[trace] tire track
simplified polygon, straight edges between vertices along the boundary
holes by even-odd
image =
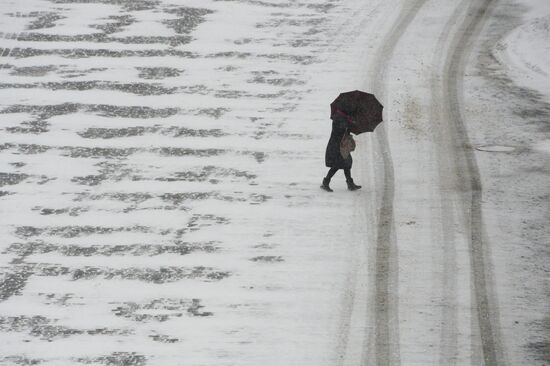
[[[441,243],[441,255],[443,266],[443,273],[441,281],[442,308],[441,312],[439,364],[451,366],[456,365],[459,353],[458,346],[458,301],[457,248],[460,244],[455,228],[461,223],[456,214],[457,210],[455,202],[459,200],[455,195],[449,198],[452,193],[442,193],[449,187],[460,187],[456,175],[456,168],[454,164],[454,157],[448,154],[448,147],[454,143],[453,137],[450,133],[445,118],[442,114],[440,101],[444,99],[440,85],[441,76],[434,72],[431,81],[431,107],[430,120],[434,127],[433,141],[439,176],[439,198],[433,198],[439,202],[441,210],[436,213],[439,217],[433,220],[440,220],[440,231],[434,241]],[[461,17],[469,0],[463,0],[456,7],[442,31],[437,43],[436,50],[444,50],[453,29]],[[433,58],[432,65],[438,71],[441,60],[441,54],[435,53]]]
[[[334,364],[340,366],[349,364],[353,364],[358,361],[362,364],[366,364],[365,355],[367,334],[358,328],[354,328],[355,316],[360,318],[356,320],[363,320],[362,315],[365,311],[361,300],[367,297],[363,291],[366,292],[367,272],[365,266],[360,259],[366,256],[363,251],[366,247],[361,247],[356,254],[350,257],[351,262],[345,281],[345,286],[346,290],[342,299],[337,340],[334,355]],[[342,45],[349,39],[354,37],[365,28],[366,23],[372,20],[376,13],[380,11],[385,2],[379,0],[375,3],[363,3],[348,16],[349,20],[341,24],[334,32],[335,36],[333,42],[330,55],[337,54]],[[370,222],[372,221],[362,216],[360,222]],[[364,337],[357,342],[354,338],[358,335]],[[361,358],[357,360],[354,355],[358,353]],[[358,242],[363,242],[365,238],[361,238]],[[355,334],[361,332],[364,334]]]
[[[451,47],[443,68],[443,79],[440,86],[443,94],[442,104],[444,121],[449,121],[449,127],[454,143],[449,146],[450,161],[454,161],[455,171],[458,187],[462,189],[462,198],[464,221],[467,231],[470,256],[471,274],[473,289],[475,316],[478,327],[483,361],[484,366],[505,365],[502,347],[500,341],[498,318],[496,303],[496,297],[492,292],[492,278],[490,256],[486,243],[483,225],[482,208],[482,191],[480,174],[475,155],[471,147],[468,134],[461,110],[463,89],[462,80],[468,57],[471,51],[473,42],[480,32],[486,18],[496,0],[485,0],[481,3],[471,3],[464,21],[460,26],[455,38],[451,42]]]
[[[397,256],[397,248],[394,236],[394,211],[393,213],[395,183],[393,163],[387,132],[384,125],[377,128],[378,152],[382,156],[384,173],[382,195],[378,217],[376,245],[376,262],[373,275],[374,281],[374,309],[370,310],[370,319],[375,328],[373,336],[374,340],[369,343],[375,346],[375,365],[396,365],[400,364],[398,317],[397,280],[398,273]],[[399,40],[426,1],[427,0],[419,0],[401,9],[396,21],[381,43],[382,47],[377,54],[370,75],[374,92],[384,101],[385,96],[384,87],[386,66],[391,58]],[[362,363],[367,364],[365,356]]]

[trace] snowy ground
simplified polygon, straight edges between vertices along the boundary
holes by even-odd
[[[0,16],[0,365],[9,365],[339,365],[550,365],[548,276],[550,141],[550,5],[544,0],[372,0],[2,0]],[[329,103],[340,91],[357,89],[375,92],[385,106],[385,123],[373,134],[359,136],[353,173],[364,189],[348,193],[340,173],[333,179],[334,194],[318,189],[324,173],[324,148],[330,132]]]

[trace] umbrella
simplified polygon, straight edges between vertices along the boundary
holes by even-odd
[[[382,113],[383,107],[373,94],[357,90],[343,93],[341,93],[331,104],[331,118],[335,115],[340,114],[347,118],[351,125],[350,131],[357,135],[364,132],[372,132],[378,124],[382,122]]]

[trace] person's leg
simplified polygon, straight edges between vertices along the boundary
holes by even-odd
[[[323,180],[321,187],[323,189],[329,192],[332,192],[332,190],[329,185],[331,179],[337,171],[339,169],[335,168],[330,168],[330,169],[327,174],[327,175]]]
[[[334,175],[335,175],[338,170],[338,168],[330,168],[327,174],[326,179],[327,177],[328,181],[330,181]]]
[[[353,191],[361,188],[361,186],[355,184],[351,176],[351,169],[347,168],[348,169],[344,169],[344,173],[346,178],[347,186],[348,184],[348,189]]]
[[[344,172],[346,179],[346,181],[348,181],[352,180],[351,174],[351,170],[350,168],[346,168],[345,167]]]

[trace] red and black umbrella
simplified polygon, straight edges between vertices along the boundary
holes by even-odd
[[[341,93],[331,104],[331,118],[336,115],[341,115],[347,118],[351,126],[350,131],[357,135],[364,132],[372,132],[382,121],[382,115],[383,107],[373,94],[357,90]]]

